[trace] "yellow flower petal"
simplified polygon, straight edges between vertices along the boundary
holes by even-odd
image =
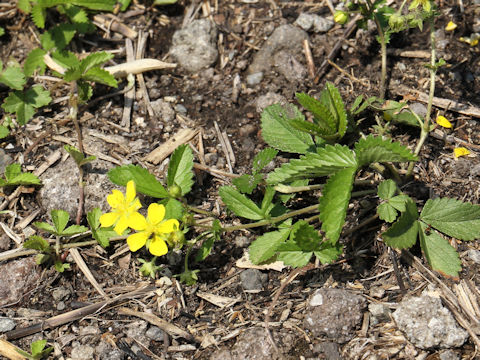
[[[148,218],[150,222],[150,223],[155,225],[158,224],[164,219],[166,210],[165,209],[164,205],[162,205],[157,203],[153,203],[149,206],[148,211]]]
[[[170,233],[179,229],[179,224],[178,220],[174,219],[170,219],[163,222],[155,227],[155,231],[158,233]]]
[[[136,197],[136,193],[135,184],[133,180],[129,180],[126,186],[126,201],[127,203],[131,203],[135,198]]]
[[[452,128],[452,125],[449,120],[448,120],[443,116],[438,116],[436,119],[436,123],[441,126],[445,128]]]
[[[465,156],[470,154],[470,151],[467,149],[463,147],[459,147],[454,149],[454,154],[455,158],[462,157],[460,156]]]
[[[160,256],[164,255],[168,252],[168,248],[165,242],[161,237],[157,236],[155,236],[150,243],[149,249],[150,253],[154,255],[155,256]]]
[[[144,216],[137,212],[133,212],[129,217],[128,220],[128,226],[137,231],[141,231],[146,229],[148,224],[147,225],[147,221]]]
[[[119,217],[120,216],[116,213],[112,212],[108,213],[106,213],[102,215],[99,219],[99,221],[101,225],[101,227],[109,227],[113,225],[117,220]]]
[[[445,27],[445,31],[452,31],[456,29],[457,27],[457,26],[453,21],[449,21],[447,25]]]
[[[144,246],[148,238],[147,234],[144,232],[141,232],[130,235],[127,239],[127,243],[131,251],[134,252],[138,250]]]
[[[115,227],[114,226],[114,230],[118,235],[122,235],[124,231],[128,228],[129,222],[129,221],[128,217],[124,215],[120,215]]]
[[[117,207],[124,202],[124,196],[122,192],[116,189],[113,189],[111,194],[107,196],[107,201],[109,205],[113,208],[115,208]]]

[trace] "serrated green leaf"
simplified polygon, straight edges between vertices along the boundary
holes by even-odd
[[[82,74],[79,68],[78,67],[74,67],[66,70],[63,76],[64,81],[69,82],[77,81],[81,79],[82,78]]]
[[[89,33],[93,32],[95,29],[94,25],[90,21],[86,12],[86,11],[75,5],[67,4],[65,7],[65,12],[71,22],[75,24],[75,29],[82,34]]]
[[[58,234],[62,233],[65,229],[70,217],[68,212],[63,210],[52,210],[50,214],[55,229]]]
[[[113,230],[113,226],[108,228],[104,228],[100,227],[100,223],[99,220],[103,212],[98,208],[94,208],[93,210],[87,213],[87,221],[90,227],[92,233],[92,237],[104,248],[108,247],[110,243],[109,242],[110,239],[119,235]]]
[[[336,118],[336,130],[340,138],[344,136],[347,126],[347,115],[343,101],[340,92],[332,83],[328,82],[326,84],[326,89],[328,92],[329,97],[335,111],[334,113]]]
[[[273,160],[278,153],[278,150],[271,148],[267,147],[261,151],[255,156],[253,160],[252,165],[253,172],[254,174],[260,172],[267,165]]]
[[[387,245],[399,249],[406,249],[412,247],[416,243],[419,230],[420,229],[418,220],[418,211],[414,202],[410,200],[407,203],[405,212],[401,214],[400,218],[385,232],[383,233],[382,237]]]
[[[40,41],[43,49],[48,51],[54,49],[61,50],[65,49],[67,45],[71,42],[76,33],[76,27],[72,24],[63,23],[52,28],[40,36]]]
[[[286,241],[290,233],[290,228],[286,228],[284,229],[280,229],[277,231],[269,232],[265,233],[252,242],[249,247],[249,258],[254,264],[258,264],[266,262],[274,257],[276,253],[278,246]]]
[[[168,197],[168,193],[160,182],[147,170],[139,166],[133,165],[132,164],[111,169],[108,173],[109,180],[116,184],[125,187],[128,181],[133,180],[135,183],[137,191],[151,197],[158,198],[164,198]]]
[[[85,158],[84,154],[78,150],[78,149],[73,146],[69,145],[65,145],[64,148],[74,160],[78,166]]]
[[[39,236],[35,235],[33,235],[22,244],[24,248],[36,250],[42,252],[47,252],[50,250],[50,246],[48,242],[46,240]]]
[[[234,187],[228,186],[224,186],[219,189],[219,194],[226,206],[233,212],[238,216],[246,218],[252,220],[259,220],[264,218],[264,215],[260,208],[251,200],[244,195],[237,191]]]
[[[182,217],[184,213],[184,208],[181,202],[173,198],[169,198],[166,200],[165,207],[166,210],[165,219],[175,219],[180,220]]]
[[[180,146],[172,153],[168,169],[167,180],[167,186],[170,187],[174,185],[178,185],[182,190],[182,196],[186,195],[191,190],[193,183],[193,153],[191,149],[188,145],[185,144]]]
[[[107,61],[113,58],[114,56],[113,54],[105,52],[96,52],[90,54],[82,60],[81,59],[80,65],[79,67],[82,73],[86,73],[89,70],[95,67],[97,67],[103,64]]]
[[[12,179],[21,174],[21,165],[17,163],[13,163],[7,166],[6,166],[4,174],[7,181],[11,180]]]
[[[295,153],[306,153],[314,144],[314,143],[310,135],[296,129],[289,123],[290,119],[297,119],[304,120],[303,114],[293,105],[288,104],[284,106],[278,104],[274,104],[266,108],[262,113],[261,118],[262,136],[266,143],[279,150]]]
[[[320,249],[314,251],[315,256],[317,257],[322,264],[328,264],[338,259],[338,257],[342,254],[343,250],[343,246],[337,242],[338,243],[332,244],[328,242],[324,242],[320,245]]]
[[[397,189],[397,185],[396,184],[393,180],[389,179],[388,180],[382,181],[378,186],[377,195],[378,193],[379,198],[383,199],[384,200],[388,200],[394,196]]]
[[[480,206],[450,198],[439,198],[434,200],[430,199],[426,202],[420,216],[421,220],[441,232],[455,238],[463,240],[472,240],[480,238]]]
[[[25,102],[35,108],[39,108],[48,105],[51,101],[50,92],[42,87],[42,85],[34,85],[33,87],[26,91],[25,96]]]
[[[334,131],[328,130],[323,129],[319,126],[317,124],[302,120],[292,119],[289,123],[296,129],[309,134],[313,136],[317,136],[326,139],[336,139],[337,137]]]
[[[45,26],[45,20],[46,12],[44,8],[38,3],[37,3],[32,7],[31,12],[32,20],[38,28],[43,29]]]
[[[348,147],[337,144],[334,146],[328,145],[323,148],[318,148],[316,153],[309,152],[298,159],[293,159],[288,163],[284,164],[270,173],[267,179],[268,184],[288,183],[300,179],[319,177],[330,175],[340,170],[357,166],[356,160],[352,151]]]
[[[118,85],[117,81],[113,75],[107,71],[106,70],[95,67],[86,71],[82,77],[84,79],[88,81],[91,81],[102,84],[112,87],[116,88]]]
[[[47,343],[47,340],[38,340],[31,343],[31,352],[33,356],[41,354],[43,350]]]
[[[360,140],[355,145],[355,151],[359,165],[360,166],[364,166],[376,162],[395,162],[416,161],[417,158],[410,150],[399,143],[387,139],[385,140],[380,137],[376,137],[369,135],[368,137]]]
[[[55,234],[56,232],[55,228],[51,225],[45,222],[34,222],[34,226],[35,226],[40,229],[52,234]]]
[[[120,11],[126,11],[126,10],[130,4],[131,2],[131,0],[120,0],[119,2],[121,5]]]
[[[319,208],[320,212],[319,217],[322,222],[322,229],[328,242],[333,243],[337,243],[345,221],[346,213],[351,195],[353,184],[357,169],[355,166],[350,168],[342,169],[330,177],[326,183],[322,191],[322,195],[319,201]]]
[[[10,129],[6,126],[0,125],[0,139],[2,139],[6,137],[10,134]]]
[[[26,79],[24,74],[22,70],[19,66],[9,66],[1,72],[0,77],[0,83],[3,83],[11,89],[18,90],[23,90],[23,87],[26,83]]]
[[[334,113],[332,113],[329,107],[329,98],[327,104],[310,96],[304,93],[296,93],[296,97],[299,102],[305,109],[309,111],[313,114],[315,123],[319,128],[319,133],[325,135],[332,135],[337,133],[337,127],[338,123]]]
[[[26,14],[28,14],[30,13],[32,8],[30,0],[18,0],[17,2],[17,6],[19,10],[20,10]]]
[[[63,236],[71,236],[82,233],[88,231],[88,228],[84,226],[78,225],[72,225],[62,231],[61,234]]]
[[[379,216],[380,219],[390,223],[396,220],[398,213],[396,209],[391,205],[388,202],[380,204],[377,208],[377,212]]]
[[[87,8],[91,10],[104,11],[114,12],[113,11],[116,1],[114,0],[73,0],[69,2],[71,3],[71,4]]]
[[[319,250],[320,244],[322,240],[318,232],[314,227],[310,225],[304,220],[301,220],[293,225],[292,230],[290,235],[290,239],[294,241],[304,252],[310,252],[315,250]]]
[[[174,4],[178,1],[176,0],[154,0],[154,5],[158,6]]]
[[[39,69],[39,74],[43,75],[46,69],[46,65],[44,59],[45,54],[46,56],[46,51],[40,48],[36,48],[30,52],[25,61],[24,66],[24,73],[27,78],[33,75],[36,69]]]
[[[66,270],[70,269],[70,264],[61,262],[60,260],[56,260],[54,263],[54,266],[57,272],[62,273]]]
[[[10,113],[15,113],[17,117],[17,122],[21,125],[25,125],[33,116],[36,108],[47,105],[51,100],[48,91],[44,90],[41,85],[36,85],[24,93],[20,91],[16,91],[10,92],[8,96],[4,101],[1,108]]]
[[[309,262],[314,252],[310,251],[304,252],[295,241],[290,240],[286,242],[278,245],[277,252],[278,250],[277,260],[283,261],[284,264],[296,268],[306,266]]]
[[[265,190],[264,195],[261,206],[261,210],[265,217],[269,212],[268,210],[274,209],[273,208],[272,200],[276,192],[274,188],[270,186],[269,186],[265,188]]]
[[[352,113],[356,113],[355,111],[362,103],[363,99],[363,95],[358,95],[360,96],[357,96],[350,108],[350,110]]]
[[[41,180],[35,175],[32,173],[27,173],[22,173],[11,179],[11,180],[7,181],[7,185],[39,185],[41,184]]]
[[[51,54],[52,59],[56,62],[63,67],[67,69],[75,69],[79,67],[80,61],[76,56],[75,54],[69,51],[68,51],[62,50],[64,51],[56,51]]]
[[[262,180],[262,175],[257,173],[257,174],[252,175],[246,174],[244,174],[237,178],[232,179],[232,182],[239,191],[243,193],[250,194],[253,192],[253,191]]]
[[[406,205],[409,200],[411,200],[411,198],[407,195],[405,195],[401,194],[394,197],[389,200],[389,204],[395,208],[397,210],[401,212],[405,212],[406,210]]]
[[[446,239],[442,238],[434,229],[427,234],[427,225],[423,223],[420,223],[421,228],[420,235],[420,244],[426,259],[432,268],[434,270],[451,277],[458,278],[461,267],[461,261],[457,252],[449,243]]]
[[[91,84],[86,81],[78,80],[77,83],[78,95],[82,102],[86,102],[90,99],[93,94],[93,88]]]

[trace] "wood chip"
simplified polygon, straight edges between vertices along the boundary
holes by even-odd
[[[246,251],[244,255],[239,259],[237,260],[235,265],[239,268],[249,269],[268,270],[273,270],[281,272],[285,267],[284,263],[282,261],[278,261],[271,263],[267,264],[257,265],[254,264],[250,261],[248,251]]]
[[[170,155],[177,147],[190,141],[193,137],[197,135],[198,130],[186,129],[181,129],[167,141],[155,149],[146,156],[145,155],[144,160],[154,164],[158,164]]]
[[[104,15],[95,15],[93,18],[95,22],[100,24],[115,32],[119,33],[131,39],[135,39],[137,36],[137,32],[126,25],[118,21],[116,17],[110,16],[108,17]]]
[[[241,301],[241,297],[236,299],[223,296],[215,295],[213,294],[200,291],[197,291],[196,294],[199,297],[207,301],[220,308],[223,308],[232,306],[236,303]]]

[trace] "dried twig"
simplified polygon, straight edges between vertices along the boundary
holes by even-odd
[[[121,126],[127,129],[128,133],[130,131],[131,119],[131,114],[133,103],[135,96],[135,78],[133,75],[129,75],[129,82],[132,86],[124,95],[124,106],[123,110],[122,119],[120,125]],[[134,53],[133,45],[131,39],[126,39],[125,43],[126,49],[126,57],[128,62],[135,60]]]

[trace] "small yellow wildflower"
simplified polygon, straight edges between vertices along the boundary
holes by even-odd
[[[129,225],[130,217],[135,214],[139,215],[137,211],[141,208],[141,204],[139,200],[136,196],[135,184],[132,180],[127,183],[125,197],[121,191],[114,189],[111,194],[107,196],[107,201],[112,208],[112,212],[106,213],[101,216],[99,220],[102,227],[109,227],[115,224],[114,231],[120,235],[126,230]]]
[[[409,7],[409,10],[415,9],[421,5],[424,11],[429,12],[430,12],[431,8],[431,4],[430,0],[413,0]]]
[[[463,147],[459,147],[454,149],[454,154],[455,158],[460,158],[458,157],[469,155],[470,153],[471,152],[467,149]]]
[[[436,121],[437,124],[445,128],[452,128],[452,125],[449,120],[448,120],[443,116],[439,115],[441,116],[437,116]]]
[[[457,23],[456,25],[453,21],[449,21],[447,25],[445,27],[445,31],[452,31],[456,29],[457,27]]]
[[[134,252],[141,248],[149,242],[148,246],[150,253],[156,256],[160,256],[164,255],[169,251],[166,243],[167,235],[179,229],[179,222],[175,219],[164,220],[165,214],[165,208],[162,204],[154,203],[148,207],[148,214],[146,219],[142,214],[137,213],[131,217],[129,225],[130,227],[138,232],[129,236],[127,239],[127,243],[131,251]]]

